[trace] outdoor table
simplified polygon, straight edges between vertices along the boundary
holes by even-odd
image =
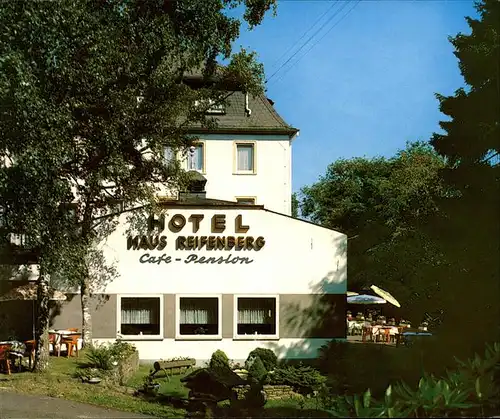
[[[406,346],[410,346],[411,344],[412,339],[416,337],[429,337],[434,335],[430,332],[416,331],[407,331],[400,334],[399,340],[398,338],[397,341],[397,346],[399,346],[399,344],[403,344]]]
[[[8,354],[7,355],[6,359],[8,363],[12,358],[14,367],[16,366],[16,360],[18,361],[17,366],[18,371],[20,371],[22,366],[22,359],[26,349],[26,346],[21,342],[13,340],[15,341],[4,341],[0,342],[0,347],[2,350],[1,352]]]
[[[82,347],[82,345],[81,332],[77,332],[69,330],[61,329],[63,330],[49,330],[49,334],[54,334],[58,336],[57,341],[59,345],[65,344],[67,348],[68,356],[70,355],[71,351],[69,347],[69,342],[64,342],[64,339],[73,339],[77,337],[76,341],[76,345],[77,353]],[[55,346],[54,349],[55,351]]]
[[[382,325],[374,325],[372,329],[372,333],[375,337],[378,336],[385,335],[385,339],[388,344],[390,341],[390,337],[399,334],[399,330],[396,326]]]

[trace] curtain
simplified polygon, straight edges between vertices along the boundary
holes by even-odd
[[[174,151],[172,147],[168,146],[166,147],[165,148],[165,161],[166,165],[172,164],[174,161]]]
[[[181,298],[180,303],[180,324],[198,324],[202,325],[211,324],[216,324],[218,313],[217,314],[218,303],[218,299],[195,299]]]
[[[244,171],[249,171],[253,170],[253,145],[237,145],[237,169]]]
[[[121,310],[121,324],[156,324],[158,319],[158,311],[159,299],[154,299],[148,298],[146,299],[124,298],[120,301],[122,305]]]
[[[240,298],[238,302],[238,323],[243,324],[266,324],[274,319],[275,305],[275,301],[272,299],[246,299]]]
[[[203,170],[203,144],[197,144],[195,147],[194,153],[189,153],[188,156],[188,169],[191,170]]]

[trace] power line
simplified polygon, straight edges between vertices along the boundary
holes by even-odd
[[[273,82],[276,83],[282,79],[291,69],[296,64],[303,58],[320,42],[343,20],[347,17],[352,10],[362,1],[375,1],[373,0],[356,0],[351,7],[337,22],[335,22],[321,38],[313,44],[311,46],[308,50],[287,68],[281,75],[278,79]]]
[[[343,10],[347,4],[347,2],[345,2],[339,9],[334,12],[332,16],[315,32],[307,39],[307,41],[302,44],[299,49],[278,68],[266,81],[266,83],[270,81],[277,73],[297,55],[315,36],[328,24]]]
[[[333,3],[316,21],[310,26],[308,30],[303,33],[301,37],[288,48],[275,62],[272,67],[273,67],[281,61],[292,49],[309,33],[322,19],[330,10],[336,6],[338,2],[333,2]]]

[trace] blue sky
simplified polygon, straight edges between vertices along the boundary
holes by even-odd
[[[439,130],[438,122],[442,119],[434,93],[451,94],[464,83],[447,36],[470,32],[464,16],[477,16],[471,0],[440,1],[436,0],[393,1],[362,0],[342,19],[355,2],[299,0],[278,0],[277,16],[267,15],[263,24],[250,32],[242,27],[241,35],[234,47],[242,46],[258,53],[259,60],[264,64],[267,77],[271,76],[296,50],[334,14],[338,13],[300,52],[269,81],[267,96],[275,101],[275,107],[288,123],[300,129],[300,136],[293,142],[293,190],[297,191],[303,186],[313,183],[325,172],[327,165],[337,159],[361,156],[391,156],[408,141],[428,140],[433,132]],[[297,44],[301,36],[330,8],[329,13]],[[279,61],[283,54],[296,43],[295,48]]]

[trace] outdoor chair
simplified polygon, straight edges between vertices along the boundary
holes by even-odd
[[[366,340],[368,337],[370,341],[373,341],[373,336],[372,327],[370,326],[364,326],[362,332],[362,342],[366,342]]]
[[[0,369],[4,371],[5,373],[9,375],[11,374],[10,363],[9,355],[10,351],[10,347],[7,345],[0,345]]]
[[[78,358],[78,339],[82,336],[79,334],[77,335],[63,336],[62,339],[61,343],[65,344],[67,349],[67,357],[71,357],[74,352]]]
[[[49,345],[53,346],[52,347],[53,354],[57,354],[58,358],[60,356],[61,348],[61,336],[58,334],[53,333],[49,333]]]
[[[31,370],[32,362],[35,357],[36,341],[34,340],[27,340],[29,341],[25,341],[26,351],[24,355],[25,356],[27,356],[29,360],[29,367]]]

